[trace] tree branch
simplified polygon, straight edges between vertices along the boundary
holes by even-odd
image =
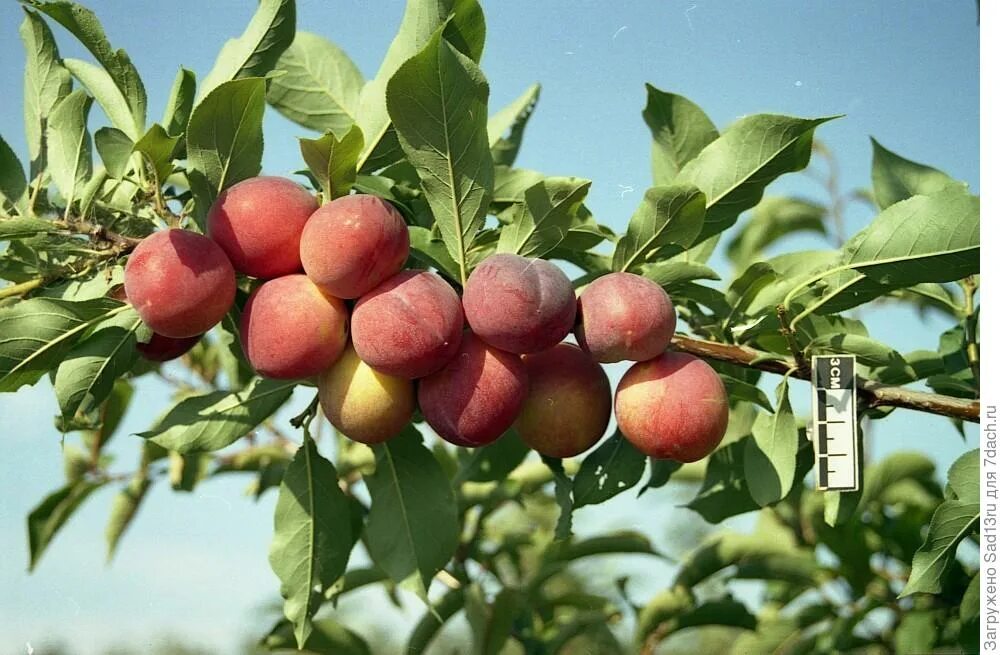
[[[979,423],[980,404],[978,400],[961,399],[939,394],[922,392],[883,384],[858,377],[858,393],[865,398],[869,406],[898,407],[931,413],[972,422]],[[774,356],[751,348],[697,339],[681,335],[675,335],[672,343],[673,349],[679,351],[740,366],[807,380],[811,380],[811,371],[809,367],[802,368],[789,358]]]
[[[95,261],[99,259],[105,259],[109,256],[117,257],[131,252],[143,239],[131,237],[110,230],[104,226],[86,221],[73,221],[57,220],[51,222],[54,228],[53,232],[64,231],[88,236],[94,244],[101,244],[107,247],[101,252],[95,254]],[[18,284],[10,285],[0,288],[0,300],[11,297],[23,296],[43,286],[70,278],[66,271],[58,271],[50,271],[48,275],[34,278]],[[0,216],[0,219],[11,219],[7,216]]]

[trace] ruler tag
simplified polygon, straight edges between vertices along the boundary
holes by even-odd
[[[817,475],[817,488],[822,491],[856,491],[859,487],[859,460],[857,442],[857,425],[855,369],[856,362],[854,355],[825,355],[812,357],[812,435]]]

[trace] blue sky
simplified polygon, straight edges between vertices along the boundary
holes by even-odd
[[[819,136],[838,156],[845,189],[869,184],[870,134],[901,155],[931,164],[979,188],[979,38],[974,0],[801,2],[794,0],[636,2],[484,0],[489,30],[483,67],[491,81],[491,108],[502,107],[535,81],[542,84],[541,103],[529,126],[518,165],[554,174],[586,177],[594,180],[588,203],[599,219],[621,231],[649,183],[649,135],[640,115],[645,102],[644,82],[683,94],[700,104],[720,127],[747,113],[772,112],[803,116],[848,115],[820,128]],[[252,624],[254,608],[274,600],[278,588],[266,562],[274,496],[255,503],[240,495],[244,480],[211,481],[192,496],[155,490],[129,533],[113,566],[103,565],[103,532],[112,490],[95,495],[57,538],[33,575],[27,576],[24,516],[41,497],[63,483],[58,434],[51,425],[56,406],[47,382],[0,398],[0,431],[7,453],[0,483],[0,652],[24,652],[26,642],[41,643],[62,636],[82,654],[111,643],[136,643],[162,631],[182,632],[192,640],[221,651]],[[225,39],[241,33],[256,4],[249,0],[135,2],[92,1],[115,47],[126,48],[146,82],[151,117],[159,117],[171,82],[180,64],[205,77]],[[354,0],[300,0],[299,27],[328,37],[350,54],[366,76],[374,74],[399,22],[403,3]],[[899,411],[878,427],[872,440],[875,457],[903,447],[928,451],[944,466],[978,441],[971,428],[965,444],[946,420]],[[0,4],[0,134],[24,157],[25,149],[21,114],[23,57],[17,31],[22,12],[15,2]],[[904,310],[881,308],[863,314],[872,334],[903,351],[936,347],[938,334],[950,325],[937,319],[925,323]],[[264,172],[285,175],[301,166],[296,139],[307,132],[269,110],[266,118]],[[143,430],[168,401],[166,387],[146,381],[113,450],[127,463],[134,460],[138,439],[126,435]],[[664,520],[688,518],[668,494],[649,494],[641,503],[619,499],[599,516],[618,515],[616,527],[629,527],[650,509],[668,513]],[[819,185],[801,175],[780,180],[770,190],[824,199]],[[63,55],[90,59],[67,32],[54,28]],[[848,214],[849,235],[871,219],[867,209],[855,205]],[[585,510],[578,526],[593,529],[599,514]],[[787,247],[819,246],[814,238],[801,238]],[[94,127],[104,123],[95,105]]]

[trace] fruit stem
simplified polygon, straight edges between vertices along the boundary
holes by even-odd
[[[295,428],[302,428],[309,425],[317,413],[319,398],[318,392],[316,395],[305,409],[298,415],[290,419],[290,424]]]

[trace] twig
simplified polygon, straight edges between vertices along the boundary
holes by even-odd
[[[796,363],[797,368],[801,370],[808,370],[810,366],[801,350],[795,337],[795,333],[788,320],[786,308],[784,304],[780,304],[775,308],[780,325],[780,332],[783,335]]]
[[[42,286],[48,282],[49,278],[42,277],[36,278],[17,284],[7,286],[0,289],[0,300],[12,297],[22,296]]]
[[[900,407],[979,423],[980,404],[978,400],[961,399],[939,394],[921,392],[894,386],[885,385],[858,377],[858,390],[870,407]],[[747,347],[702,340],[675,334],[672,344],[675,350],[740,366],[807,380],[811,379],[810,367],[801,368],[796,362],[787,358],[770,356],[766,353]]]
[[[77,232],[88,235],[94,241],[107,243],[118,248],[118,253],[123,254],[129,252],[143,240],[141,238],[131,237],[123,235],[109,229],[102,225],[84,221],[79,221],[73,224]],[[63,223],[66,227],[70,227],[69,224]]]
[[[978,286],[973,275],[960,281],[964,292],[965,300],[963,311],[965,330],[966,351],[975,382],[978,386],[980,379],[979,346],[977,341],[976,328],[977,321],[975,317],[975,294]]]

